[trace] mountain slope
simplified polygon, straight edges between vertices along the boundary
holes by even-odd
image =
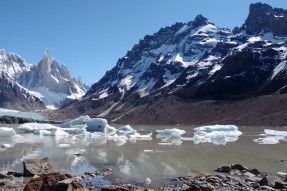
[[[46,105],[59,105],[61,101],[63,101],[67,98],[72,99],[76,99],[81,97],[85,94],[87,87],[86,85],[82,83],[80,78],[77,80],[71,77],[71,75],[68,69],[64,64],[60,66],[56,60],[50,58],[50,53],[48,49],[46,49],[45,55],[39,63],[38,65],[35,65],[28,71],[23,72],[17,81],[22,85],[31,91],[32,94],[39,97],[43,100]]]
[[[9,76],[5,73],[3,72],[1,73],[0,74],[0,106],[1,108],[5,108],[29,111],[41,109],[45,109],[45,104],[38,98],[32,95],[24,88],[20,86]]]
[[[71,77],[71,75],[68,69],[65,65],[60,66],[54,58],[51,62],[49,49],[47,49],[43,58],[38,65],[27,64],[23,58],[14,53],[7,53],[3,50],[0,50],[0,66],[1,78],[3,87],[9,87],[12,89],[8,90],[7,88],[0,93],[3,99],[1,101],[3,107],[8,106],[13,109],[19,109],[21,110],[26,109],[30,110],[37,109],[45,109],[44,105],[54,105],[59,106],[63,102],[74,99],[78,99],[84,95],[88,87],[82,83],[80,78],[77,80]],[[21,105],[17,100],[14,104],[12,99],[22,99]],[[24,89],[24,95],[16,93],[23,90]],[[33,102],[35,101],[41,104],[37,104]],[[8,81],[10,85],[7,85]],[[28,99],[24,99],[25,96]]]
[[[243,25],[232,30],[217,27],[199,14],[194,21],[186,23],[177,23],[170,27],[163,28],[153,35],[148,35],[136,45],[125,56],[119,60],[114,68],[106,73],[104,77],[94,84],[84,97],[84,99],[76,101],[60,111],[72,111],[71,115],[88,114],[95,116],[105,117],[116,122],[122,122],[122,119],[135,122],[146,112],[152,114],[151,108],[160,102],[173,105],[169,100],[180,100],[181,103],[200,102],[204,100],[219,100],[223,101],[249,99],[254,97],[275,94],[282,94],[286,92],[286,67],[287,45],[286,30],[281,30],[287,27],[287,15],[285,10],[273,8],[265,4],[258,3],[250,5],[250,13]],[[171,108],[162,110],[158,116],[164,116],[174,112]],[[186,115],[187,111],[181,114]],[[146,119],[150,118],[146,115]]]

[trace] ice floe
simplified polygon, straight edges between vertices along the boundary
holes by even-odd
[[[11,139],[20,139],[24,137],[21,136],[16,134],[15,130],[13,128],[5,127],[0,127],[0,138],[3,139],[8,139],[6,138]]]
[[[239,131],[237,126],[233,125],[213,125],[211,126],[206,126],[198,127],[193,130],[195,130],[193,138],[192,138],[195,144],[204,143],[212,143],[218,145],[224,145],[228,142],[233,142],[237,141],[239,136],[243,133]]]
[[[44,130],[49,131],[53,131],[57,129],[58,129],[58,127],[48,124],[31,123],[30,123],[26,123],[21,125],[17,128],[20,130],[22,130],[28,133],[34,133],[36,131]]]
[[[157,144],[162,145],[178,145],[182,144],[181,135],[186,133],[186,131],[175,128],[172,129],[156,130],[157,134],[156,138],[161,138],[161,142]]]
[[[81,116],[81,117],[68,121],[64,123],[59,127],[48,124],[28,123],[19,126],[18,129],[23,131],[27,133],[32,133],[36,135],[43,136],[55,136],[62,144],[67,143],[76,144],[76,142],[80,140],[87,143],[94,144],[92,143],[101,144],[105,144],[109,140],[113,140],[117,146],[122,146],[128,141],[135,143],[137,139],[138,140],[152,140],[152,133],[142,135],[128,125],[123,126],[118,129],[111,127],[108,123],[106,119],[100,118],[91,118],[88,116]]]
[[[87,116],[81,116],[78,118],[71,120],[70,120],[66,122],[61,125],[62,128],[72,128],[72,126],[79,125],[87,124],[85,123],[92,118],[90,118],[90,117],[86,115]]]
[[[265,137],[261,138],[258,138],[253,140],[253,141],[258,143],[259,144],[277,144],[281,142],[279,141],[287,141],[287,131],[279,131],[267,129],[265,129],[264,132],[264,134],[260,134],[260,135]]]

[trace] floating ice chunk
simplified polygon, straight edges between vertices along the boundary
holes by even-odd
[[[116,128],[112,127],[108,125],[106,125],[105,128],[105,133],[109,135],[113,135],[117,132]]]
[[[281,142],[279,141],[287,141],[287,131],[279,131],[267,129],[264,130],[265,134],[260,134],[260,135],[265,137],[263,138],[258,138],[253,140],[253,141],[258,143],[259,144],[277,144]]]
[[[108,124],[106,119],[100,118],[93,118],[86,121],[87,126],[87,130],[90,131],[104,132],[105,130],[105,128]]]
[[[168,135],[172,136],[172,134],[175,136],[185,134],[186,132],[186,131],[175,128],[171,129],[159,130],[156,130],[157,133],[163,135]]]
[[[161,145],[173,145],[173,143],[167,143],[164,142],[160,143],[157,144]]]
[[[193,138],[191,137],[181,137],[181,140],[184,141],[193,141]]]
[[[13,128],[5,127],[0,127],[0,138],[10,138],[14,136],[15,134],[16,136],[16,133],[14,129]]]
[[[5,149],[10,148],[13,146],[10,144],[3,144],[1,147]]]
[[[72,128],[72,126],[79,125],[87,124],[86,123],[89,119],[90,121],[90,117],[87,115],[85,116],[80,116],[80,117],[66,122],[61,125],[62,128]]]
[[[21,125],[18,127],[18,129],[23,130],[28,133],[33,133],[34,131],[45,130],[49,131],[53,131],[57,129],[58,129],[58,127],[48,124],[31,123],[30,123],[26,123]]]
[[[284,177],[287,175],[287,173],[283,172],[278,172],[278,175]]]
[[[144,150],[144,152],[154,152],[154,150]]]
[[[152,134],[153,133],[149,133],[145,135],[142,135],[138,133],[132,135],[130,135],[130,138],[133,138],[137,140],[152,140],[152,136],[151,138]]]
[[[62,128],[62,130],[70,134],[74,134],[77,135],[82,134],[86,134],[86,125],[76,125],[71,128]]]
[[[195,127],[195,132],[193,138],[192,138],[195,144],[208,142],[211,143],[219,145],[224,145],[228,142],[233,142],[237,141],[239,136],[242,135],[242,131],[241,133],[236,126],[232,125],[215,125],[213,126],[204,126],[196,128]]]
[[[287,137],[287,131],[279,131],[267,129],[264,130],[266,136],[282,136]]]
[[[126,125],[124,126],[119,128],[118,131],[133,131],[134,130],[130,125]]]
[[[172,144],[175,145],[181,145],[182,143],[180,136],[179,138],[173,138],[171,141]]]
[[[117,146],[121,146],[125,144],[127,142],[124,137],[118,136],[120,137],[118,137],[115,139],[114,140]]]
[[[70,144],[59,144],[58,147],[61,148],[69,148],[70,146]]]
[[[150,178],[146,178],[145,181],[146,186],[147,185],[151,184],[151,179]]]
[[[37,130],[33,132],[33,134],[47,136],[69,136],[69,135],[68,133],[64,131],[59,128],[51,131],[47,130]]]

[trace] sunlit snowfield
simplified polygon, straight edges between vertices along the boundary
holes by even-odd
[[[155,130],[175,128],[187,131],[182,137],[193,137],[195,127],[191,126],[153,126],[133,125],[132,127],[142,134],[153,132],[152,140],[128,140],[123,146],[117,146],[115,141],[111,140],[106,140],[79,139],[75,142],[70,138],[59,136],[41,136],[30,133],[25,133],[16,128],[20,125],[0,125],[14,128],[18,134],[25,138],[21,140],[9,139],[4,138],[0,139],[0,145],[9,144],[13,147],[3,149],[0,153],[0,170],[2,174],[9,170],[22,171],[23,169],[22,161],[31,158],[40,159],[46,157],[52,158],[58,166],[62,172],[80,175],[84,173],[97,169],[102,170],[109,168],[113,169],[113,173],[106,178],[115,183],[124,183],[129,182],[143,184],[145,179],[148,177],[152,180],[152,185],[157,186],[175,177],[191,175],[197,172],[213,172],[219,165],[228,164],[239,163],[251,168],[256,168],[263,172],[270,173],[287,172],[287,165],[277,161],[281,159],[287,159],[286,143],[284,140],[277,144],[259,144],[253,140],[259,138],[266,128],[258,127],[238,127],[242,134],[236,142],[228,142],[224,145],[217,145],[213,143],[200,143],[196,144],[191,140],[184,140],[180,145],[168,144],[164,143],[169,141],[161,137],[156,137]],[[271,127],[267,129],[280,130],[285,130],[285,128]],[[81,152],[82,156],[75,156]],[[105,181],[101,180],[100,183],[105,184]],[[116,129],[121,126],[115,125]]]

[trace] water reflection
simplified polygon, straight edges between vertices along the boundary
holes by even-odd
[[[276,173],[279,171],[287,172],[287,167],[283,164],[276,161],[287,158],[286,146],[285,142],[275,145],[259,145],[253,141],[259,134],[263,132],[263,129],[258,127],[241,127],[240,130],[244,132],[237,142],[230,143],[226,145],[214,145],[210,143],[203,143],[198,145],[191,141],[182,141],[174,137],[171,139],[164,136],[155,136],[146,140],[142,140],[132,139],[119,148],[114,141],[102,136],[97,138],[76,136],[64,137],[55,137],[49,136],[41,137],[37,135],[20,133],[24,138],[24,143],[16,143],[11,140],[0,140],[1,144],[7,143],[13,145],[13,147],[0,151],[0,171],[4,173],[9,170],[23,171],[22,161],[29,158],[35,158],[40,159],[45,157],[49,157],[55,162],[62,172],[80,175],[97,169],[102,170],[113,168],[113,173],[107,177],[115,183],[120,183],[135,182],[142,185],[147,177],[152,180],[152,186],[159,185],[169,179],[180,176],[187,176],[197,172],[211,172],[220,165],[225,164],[239,163],[252,168],[258,168],[263,172]],[[150,132],[156,129],[162,129],[173,128],[166,126],[159,127],[147,126],[132,126],[136,129],[144,129],[143,132]],[[190,126],[181,126],[180,128],[186,131],[185,137],[192,137],[194,133]],[[63,148],[57,147],[60,144],[69,144],[71,147]]]

